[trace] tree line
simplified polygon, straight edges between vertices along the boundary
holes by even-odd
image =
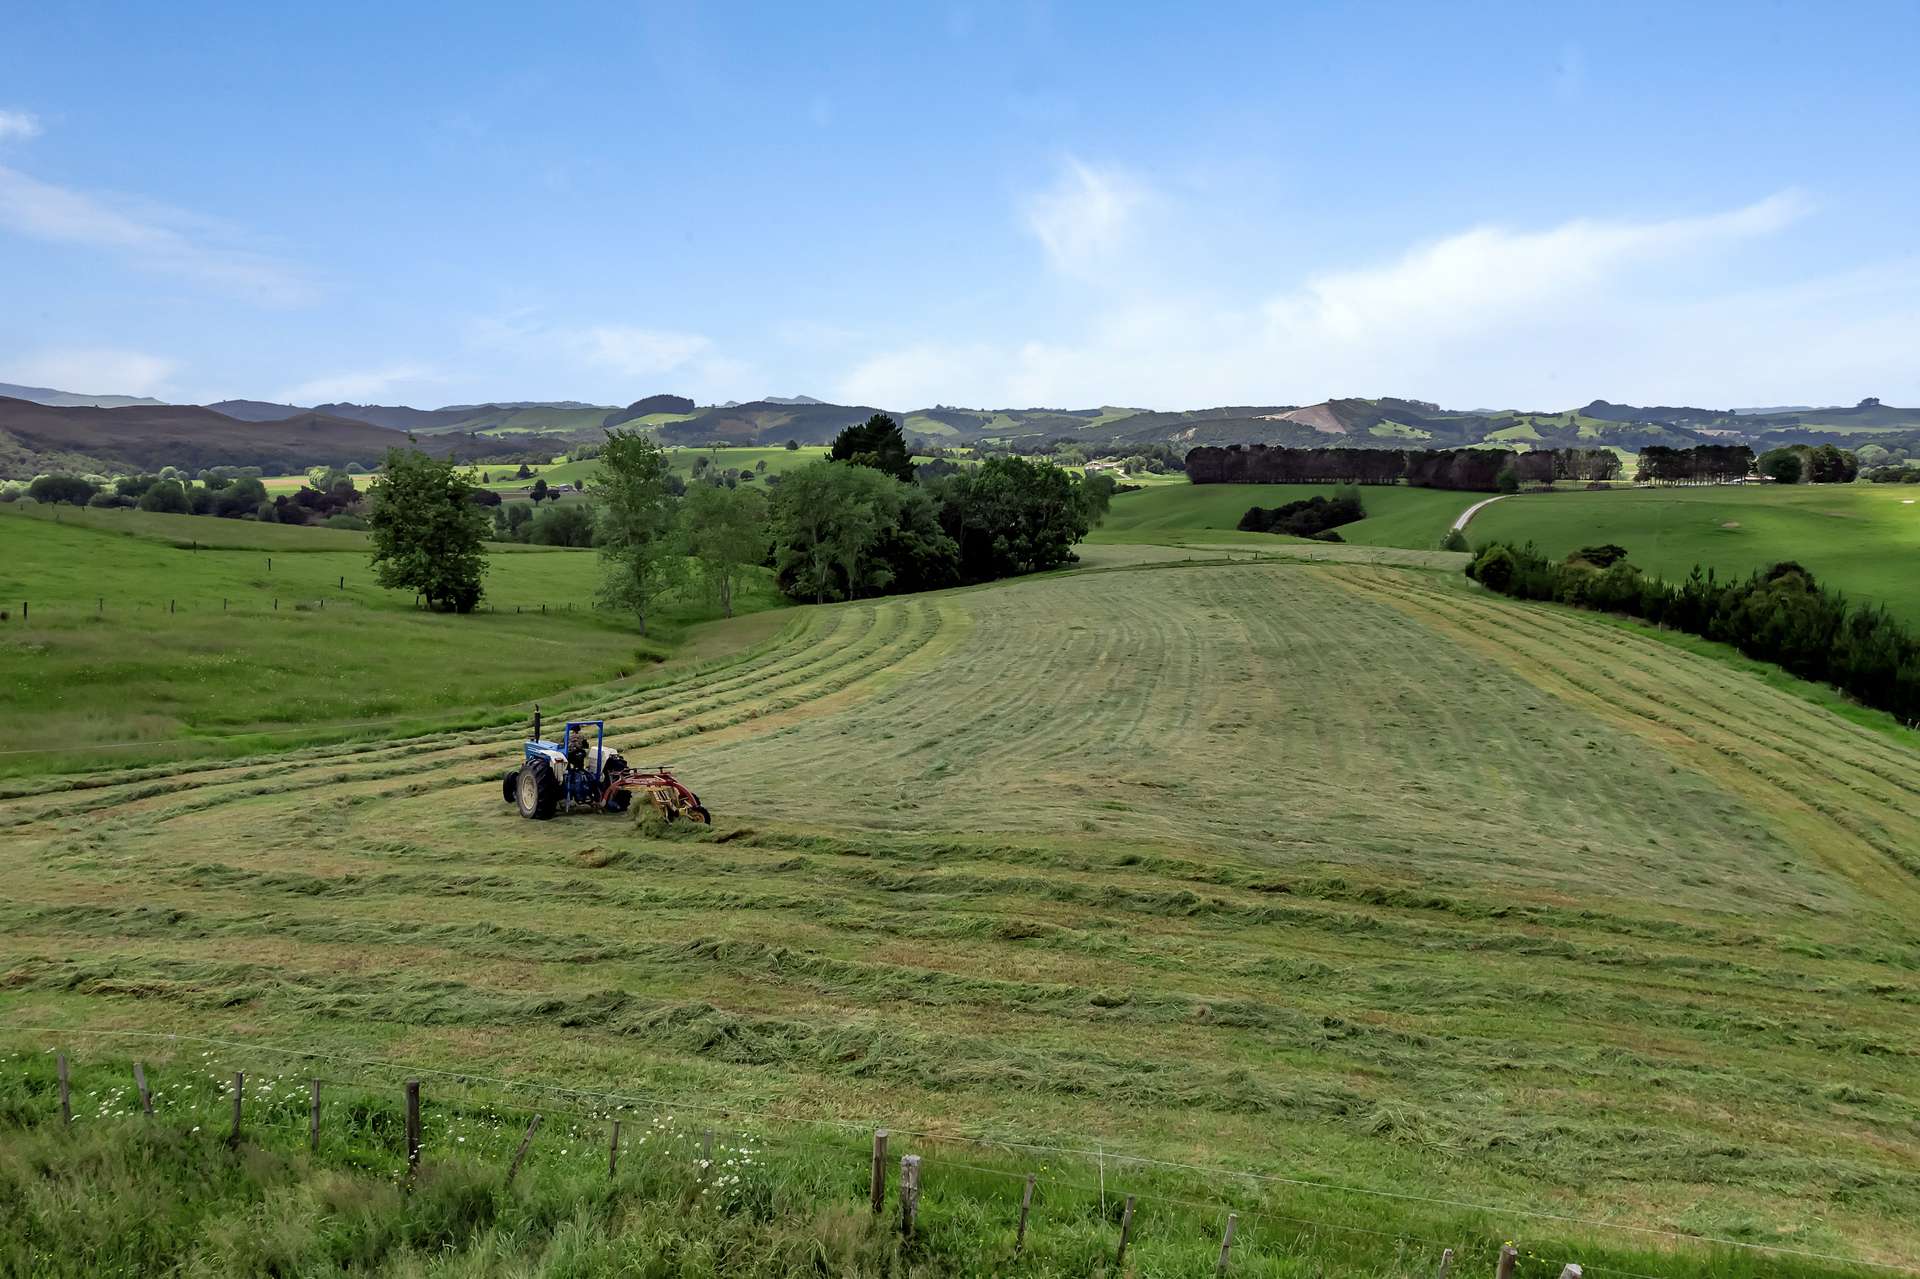
[[[1782,561],[1743,580],[1722,580],[1697,565],[1685,581],[1675,584],[1644,575],[1626,559],[1625,549],[1612,545],[1581,548],[1560,561],[1551,561],[1531,547],[1496,543],[1479,549],[1466,572],[1490,589],[1519,598],[1552,601],[1640,618],[1652,623],[1732,645],[1748,657],[1777,664],[1800,678],[1826,682],[1909,725],[1920,723],[1920,638],[1879,606],[1855,604],[1839,592],[1828,591],[1800,564]]]
[[[1640,451],[1636,481],[1661,484],[1698,483],[1724,483],[1752,474],[1755,459],[1752,449],[1745,445],[1701,445],[1683,449],[1649,444]]]
[[[1522,452],[1492,448],[1413,450],[1342,447],[1311,449],[1237,445],[1196,447],[1185,456],[1185,467],[1193,483],[1269,483],[1406,484],[1419,487],[1493,492],[1513,491],[1523,484],[1545,484],[1557,480],[1603,481],[1617,477],[1621,466],[1613,450],[1568,448]]]
[[[1060,567],[1076,560],[1072,548],[1105,513],[1113,482],[1082,478],[1049,464],[1004,456],[933,478],[917,473],[897,423],[880,414],[841,433],[828,458],[788,472],[770,495],[756,485],[701,482],[689,486],[671,473],[666,453],[646,431],[609,428],[586,504],[553,507],[533,520],[536,533],[550,520],[582,524],[579,544],[596,546],[604,566],[599,602],[631,612],[643,633],[664,600],[697,584],[729,616],[743,579],[760,568],[771,569],[781,590],[796,600],[823,602],[960,585]],[[383,585],[416,591],[435,608],[469,612],[481,598],[489,520],[477,503],[471,474],[413,450],[393,450],[373,487],[369,523],[375,571]]]

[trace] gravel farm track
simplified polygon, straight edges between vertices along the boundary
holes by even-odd
[[[943,593],[811,608],[734,654],[546,714],[600,714],[629,761],[672,764],[717,817],[707,834],[584,815],[526,823],[499,799],[517,735],[499,728],[0,783],[0,1017],[13,1024],[221,1033],[591,1083],[623,1078],[776,1116],[895,1120],[935,1131],[1067,1142],[1379,1187],[1421,1185],[1455,1198],[1896,1261],[1920,1255],[1920,751],[1912,734],[1858,724],[1730,665],[1603,619],[1490,597],[1423,554],[1301,558],[1105,546],[1079,571]]]

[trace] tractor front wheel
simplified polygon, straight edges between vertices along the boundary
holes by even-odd
[[[557,809],[560,796],[560,787],[551,767],[544,759],[527,760],[518,773],[516,779],[516,803],[522,818],[541,820],[550,819]]]

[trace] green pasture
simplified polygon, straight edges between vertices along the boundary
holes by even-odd
[[[669,606],[648,638],[638,635],[632,618],[593,607],[600,566],[592,551],[492,545],[482,612],[462,618],[419,611],[410,595],[374,584],[364,534],[198,517],[88,510],[62,512],[59,522],[40,514],[0,513],[0,601],[0,747],[54,745],[84,755],[89,743],[151,740],[171,753],[230,753],[262,742],[226,742],[221,735],[328,733],[359,720],[406,717],[437,719],[497,715],[550,692],[630,676],[664,659],[689,624],[716,615],[703,599],[690,598]],[[70,757],[0,755],[0,774],[58,771]],[[777,602],[764,579],[739,604],[748,611]]]
[[[1292,540],[1274,535],[1236,532],[1236,525],[1250,506],[1275,507],[1294,501],[1333,494],[1334,486],[1319,484],[1246,485],[1238,484],[1197,485],[1182,481],[1116,495],[1106,519],[1089,537],[1092,542],[1147,542],[1169,544],[1204,542],[1257,546]],[[1426,549],[1436,548],[1455,518],[1482,495],[1383,484],[1358,488],[1368,518],[1338,529],[1344,540],[1355,544]]]
[[[1492,541],[1534,542],[1546,554],[1562,555],[1584,545],[1609,542],[1627,547],[1632,561],[1646,571],[1678,580],[1698,564],[1738,577],[1783,560],[1798,560],[1824,582],[1858,598],[1878,602],[1920,627],[1920,496],[1907,485],[1840,485],[1664,487],[1527,494],[1506,498],[1480,511],[1468,528],[1469,541],[1477,545]]]

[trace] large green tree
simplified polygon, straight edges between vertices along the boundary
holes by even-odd
[[[601,507],[599,551],[605,569],[599,598],[606,604],[632,611],[643,635],[659,601],[679,583],[685,563],[676,540],[668,458],[649,433],[610,429],[598,472],[588,489]]]
[[[834,441],[829,454],[830,460],[847,462],[877,470],[903,482],[911,483],[915,477],[911,456],[899,425],[886,413],[876,413],[863,424],[848,427],[841,431]]]
[[[736,590],[749,571],[767,560],[772,540],[768,504],[758,488],[698,485],[689,490],[679,512],[685,548],[697,565],[710,595],[719,602],[725,617],[733,616]]]
[[[476,487],[469,472],[458,469],[450,460],[434,459],[416,449],[390,449],[372,489],[372,508],[367,522],[373,546],[372,565],[381,586],[410,590],[424,597],[433,609],[470,613],[482,596],[487,560],[483,550],[487,529],[486,516],[470,497]]]
[[[861,466],[821,461],[790,471],[782,480],[773,501],[776,565],[783,588],[796,597],[825,602],[880,591],[892,580],[886,565],[875,563],[872,554],[884,530],[895,523],[905,486],[881,472]]]

